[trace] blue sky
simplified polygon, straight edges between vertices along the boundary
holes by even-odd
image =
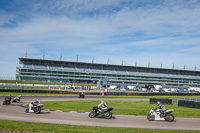
[[[121,64],[123,59],[125,65],[135,65],[136,61],[138,66],[146,66],[150,63],[150,67],[160,67],[162,62],[163,68],[172,68],[174,63],[176,69],[183,69],[185,64],[186,69],[194,70],[195,64],[199,72],[200,68],[200,6],[200,0],[62,0],[34,0],[30,1],[26,0],[0,0],[0,77],[15,77],[16,73],[16,66],[19,66],[19,57],[24,57],[26,50],[29,58],[41,58],[44,52],[46,59],[60,60],[61,53],[64,60],[75,61],[78,54],[80,62],[92,62],[93,56],[96,63],[106,63],[109,57],[109,64]]]

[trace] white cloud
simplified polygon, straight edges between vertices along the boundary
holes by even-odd
[[[0,26],[9,25],[13,24],[12,23],[12,19],[13,21],[16,17],[16,16],[9,13],[7,14],[6,12],[2,11],[0,11],[0,18],[1,16],[0,22]]]
[[[185,5],[180,3],[171,1],[162,3],[145,5],[141,6],[137,3],[131,3],[122,5],[123,1],[97,1],[87,1],[53,1],[53,3],[47,3],[45,7],[42,10],[43,3],[35,3],[30,12],[24,13],[25,16],[30,14],[30,18],[23,21],[18,20],[19,14],[11,13],[1,12],[2,19],[0,21],[0,26],[16,20],[16,27],[0,27],[0,51],[1,59],[10,60],[18,62],[17,58],[25,53],[26,49],[30,55],[31,54],[37,56],[43,52],[53,54],[49,57],[59,56],[63,52],[63,56],[74,57],[78,54],[83,56],[101,58],[99,61],[106,62],[109,57],[114,62],[121,64],[122,57],[128,64],[134,64],[136,58],[140,64],[148,64],[149,61],[158,66],[164,60],[166,65],[176,61],[181,67],[183,63],[194,64],[197,59],[200,39],[199,40],[200,30],[200,8],[195,5],[188,5],[192,7],[185,7]],[[149,51],[153,52],[149,56]],[[41,10],[44,12],[39,12]]]

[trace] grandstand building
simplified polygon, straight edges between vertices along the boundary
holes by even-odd
[[[41,59],[23,58],[19,58],[19,62],[20,64],[17,68],[16,80],[36,81],[55,82],[59,82],[82,83],[96,83],[102,78],[107,78],[110,80],[110,84],[141,84],[145,85],[147,84],[160,85],[183,86],[200,86],[200,71],[188,70],[171,69],[163,68],[141,67],[133,66],[117,65],[107,64],[89,63],[81,62],[63,61],[53,60]]]

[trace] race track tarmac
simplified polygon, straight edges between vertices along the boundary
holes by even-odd
[[[21,121],[37,122],[48,123],[59,124],[80,125],[92,126],[109,127],[116,127],[137,128],[162,129],[168,129],[189,130],[200,130],[200,125],[199,127],[200,119],[200,118],[184,118],[176,117],[174,122],[158,121],[148,121],[146,117],[147,116],[141,116],[121,115],[117,115],[113,114],[113,118],[111,119],[97,118],[89,118],[87,113],[77,113],[63,112],[47,111],[43,110],[40,114],[29,113],[25,113],[25,108],[18,106],[24,103],[31,102],[38,98],[42,101],[46,101],[67,100],[101,100],[102,98],[96,98],[92,97],[81,99],[79,99],[76,97],[44,96],[26,96],[22,97],[21,103],[13,103],[10,105],[2,105],[3,96],[0,96],[0,119],[14,120]],[[105,100],[149,100],[146,98],[103,98]]]

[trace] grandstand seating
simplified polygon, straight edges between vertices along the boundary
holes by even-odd
[[[33,60],[26,59],[24,58],[20,58],[21,61],[23,65],[22,67],[17,67],[18,71],[17,75],[20,79],[27,76],[27,78],[31,78],[30,74],[34,77],[39,75],[44,78],[47,76],[43,75],[52,75],[48,77],[49,81],[49,77],[53,78],[57,78],[64,80],[66,78],[86,80],[98,80],[98,79],[103,77],[107,77],[113,80],[114,81],[120,81],[122,80],[132,82],[151,82],[168,83],[170,82],[180,84],[181,82],[190,84],[192,83],[196,84],[200,84],[200,72],[197,72],[197,74],[193,74],[196,72],[192,72],[192,74],[189,72],[172,70],[168,72],[162,71],[159,69],[154,68],[152,72],[151,69],[144,68],[146,69],[144,70],[140,68],[139,70],[135,69],[135,67],[128,67],[120,66],[122,67],[116,66],[116,69],[112,64],[112,67],[107,66],[104,68],[105,63],[98,66],[98,67],[91,64],[85,64],[83,63],[79,65],[78,63],[72,62],[68,62],[71,63],[69,66],[67,62],[63,62],[60,64],[56,62],[58,64],[54,65],[52,64],[54,63],[48,63],[48,60],[38,60],[41,62],[39,63],[34,62],[34,58]],[[74,63],[75,65],[71,65]],[[62,79],[62,77],[66,77],[64,78]]]
[[[188,75],[174,74],[158,73],[160,72],[156,73],[148,72],[130,71],[124,70],[125,71],[115,70],[100,69],[84,68],[79,68],[69,67],[57,66],[53,66],[47,65],[49,66],[39,65],[24,65],[23,69],[24,68],[31,68],[43,70],[60,70],[64,71],[81,72],[89,72],[98,73],[111,74],[128,75],[143,76],[160,77],[176,78],[180,78],[195,79],[199,79],[200,77],[200,76]]]

